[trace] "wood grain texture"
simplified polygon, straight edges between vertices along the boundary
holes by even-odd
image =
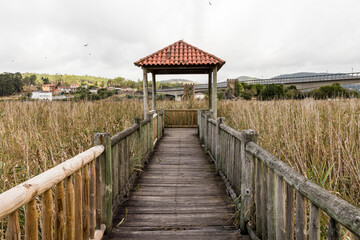
[[[6,240],[20,240],[21,238],[20,224],[19,223],[18,211],[15,211],[9,215],[8,221],[7,228],[6,232],[5,237]]]
[[[246,146],[247,151],[248,151],[262,161],[269,167],[279,176],[298,191],[311,202],[313,203],[328,215],[333,218],[347,229],[360,236],[360,209],[354,206],[311,181],[267,151],[255,143],[251,142]]]
[[[90,222],[90,215],[89,217],[90,212],[89,197],[89,166],[87,165],[86,164],[83,168],[83,173],[82,171],[83,176],[82,177],[83,181],[83,185],[82,208],[82,217],[83,231],[82,229],[83,235],[83,239],[85,240],[89,239],[90,235],[90,229],[89,224],[90,226],[89,220]]]
[[[329,219],[328,228],[328,240],[339,240],[340,238],[340,225],[332,218]]]
[[[307,223],[306,216],[306,201],[302,194],[297,191],[296,194],[296,240],[305,240],[306,238],[306,221]]]
[[[64,187],[63,182],[61,182],[56,185],[55,194],[55,224],[54,222],[55,228],[55,240],[61,240],[65,239],[65,198]]]
[[[27,203],[26,210],[25,231],[25,238],[28,240],[37,240],[38,238],[38,221],[36,207],[36,200],[34,199]]]
[[[90,238],[94,238],[96,225],[96,180],[95,165],[95,161],[92,161],[90,164],[90,177],[89,182],[90,180],[89,186],[90,184],[89,189],[90,193],[89,206],[90,210],[89,211],[89,220]]]
[[[17,209],[21,207],[30,201],[35,197],[40,195],[54,186],[94,159],[101,154],[104,150],[104,146],[98,146],[90,148],[86,151],[81,153],[74,157],[52,168],[9,190],[1,194],[0,195],[0,219],[13,212]]]
[[[75,196],[74,194],[75,206],[75,239],[82,239],[83,233],[82,210],[83,212],[82,205],[82,199],[83,195],[82,190],[82,177],[81,172],[79,169],[74,175],[74,188]]]
[[[286,205],[285,209],[286,213],[286,224],[285,222],[286,229],[286,234],[285,239],[293,239],[294,237],[294,215],[295,211],[294,206],[294,191],[292,187],[290,185],[286,184]]]
[[[65,239],[69,239],[70,240],[75,239],[75,210],[74,191],[74,187],[71,176],[69,176],[66,180],[66,224]]]
[[[164,138],[159,143],[149,163],[137,183],[136,191],[132,192],[129,200],[125,202],[120,211],[114,218],[114,226],[118,225],[110,234],[105,235],[103,239],[249,239],[248,236],[241,236],[238,229],[232,225],[233,217],[235,213],[232,201],[226,194],[223,182],[215,173],[214,165],[210,163],[205,153],[201,148],[200,142],[196,135],[196,129],[180,129],[172,128],[165,130]],[[126,219],[119,225],[123,218]],[[189,145],[194,146],[188,149]]]
[[[52,240],[53,238],[53,203],[52,194],[51,190],[48,190],[43,194],[42,199],[42,215],[41,219],[42,223],[42,239],[45,240]]]
[[[318,207],[312,203],[310,203],[310,207],[309,232],[309,239],[316,240],[320,240],[320,211]]]

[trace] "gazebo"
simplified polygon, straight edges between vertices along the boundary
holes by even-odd
[[[225,63],[225,61],[215,56],[189,44],[182,40],[180,40],[154,53],[135,62],[134,64],[143,69],[143,82],[144,116],[149,112],[148,101],[148,73],[152,73],[152,109],[156,111],[156,75],[165,74],[207,74],[208,76],[209,109],[213,111],[213,116],[216,120],[217,114],[217,72]]]

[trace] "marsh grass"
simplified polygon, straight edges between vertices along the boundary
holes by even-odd
[[[359,190],[360,186],[360,100],[355,99],[327,100],[316,100],[307,99],[298,101],[294,100],[274,101],[219,101],[218,106],[218,116],[226,117],[226,124],[240,131],[244,129],[256,129],[259,134],[259,144],[263,147],[313,181],[326,189],[355,205],[360,206]],[[92,102],[0,102],[0,193],[60,163],[93,146],[95,132],[108,132],[112,135],[132,125],[134,117],[143,117],[142,100],[129,100],[121,101],[104,100]],[[158,101],[157,105],[159,109],[204,109],[208,106],[206,101],[190,101],[186,102]],[[132,158],[132,169],[141,171],[140,160],[135,149]],[[19,210],[21,222],[23,221],[24,209]],[[5,227],[0,223],[0,236],[5,236],[1,232]],[[323,215],[322,222],[325,227],[327,216]],[[344,231],[345,237],[350,233]]]
[[[219,115],[226,117],[226,124],[238,130],[247,129],[256,129],[259,134],[259,144],[311,180],[335,194],[360,207],[359,191],[360,187],[360,101],[356,99],[326,100],[317,101],[309,99],[310,100],[260,101],[222,101],[219,105]]]

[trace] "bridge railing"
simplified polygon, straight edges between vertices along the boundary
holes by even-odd
[[[148,114],[146,120],[135,119],[133,126],[111,137],[109,133],[96,133],[95,138],[95,146],[64,162],[5,192],[0,195],[0,220],[6,217],[7,224],[6,228],[5,239],[21,239],[23,232],[26,239],[37,239],[41,235],[41,239],[101,239],[105,231],[111,231],[113,213],[119,208],[121,203],[129,193],[130,187],[138,174],[141,167],[153,150],[155,141],[163,136],[164,116],[162,110],[156,113],[153,111]],[[24,211],[25,205],[25,223],[20,224],[19,217]]]
[[[346,80],[359,79],[360,77],[360,72],[354,72],[350,73],[345,73],[329,74],[325,74],[308,76],[288,77],[279,78],[263,79],[258,79],[241,81],[250,84],[284,84],[289,83],[287,84],[295,83],[316,82],[327,81]]]
[[[198,111],[197,109],[168,109],[164,110],[165,127],[181,127],[179,128],[188,127],[193,128],[198,126],[198,119],[197,115]]]
[[[343,200],[317,185],[256,144],[258,133],[254,130],[246,130],[239,132],[226,125],[223,118],[212,119],[210,111],[199,110],[198,116],[199,120],[199,136],[204,143],[205,149],[210,155],[216,165],[216,170],[223,179],[227,187],[229,195],[233,198],[240,213],[239,222],[242,233],[248,232],[253,239],[320,239],[320,216],[322,211],[329,216],[327,239],[340,239],[341,231],[340,225],[352,232],[356,240],[360,238],[360,209]],[[310,203],[310,211],[306,208]]]

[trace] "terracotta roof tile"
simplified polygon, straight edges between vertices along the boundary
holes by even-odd
[[[159,66],[163,65],[166,66],[189,65],[218,65],[222,66],[225,62],[225,61],[217,57],[202,50],[187,43],[182,40],[180,40],[146,57],[139,60],[134,63],[137,66]]]

